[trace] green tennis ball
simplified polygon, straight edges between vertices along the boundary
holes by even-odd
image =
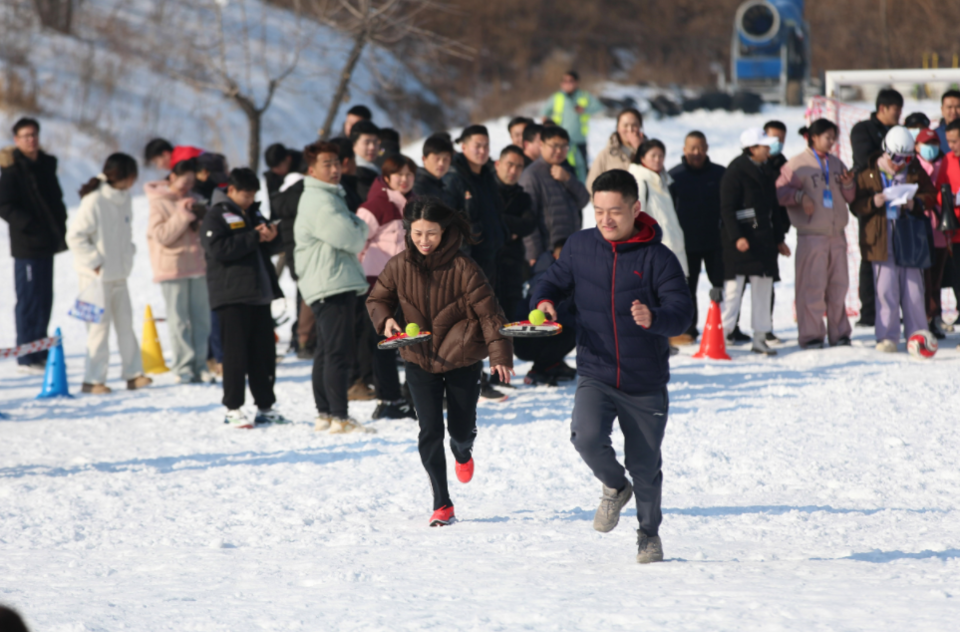
[[[410,337],[414,337],[420,335],[420,328],[418,324],[414,323],[410,323],[406,325],[405,333]]]
[[[528,319],[530,323],[537,326],[542,325],[546,320],[546,316],[542,310],[535,309],[530,312]]]

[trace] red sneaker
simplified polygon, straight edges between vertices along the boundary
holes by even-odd
[[[467,483],[471,481],[474,473],[474,460],[471,458],[467,463],[463,464],[456,462],[455,470],[458,480],[462,483]]]
[[[444,506],[434,512],[431,517],[430,524],[431,527],[438,526],[446,526],[455,521],[454,508],[453,506]]]

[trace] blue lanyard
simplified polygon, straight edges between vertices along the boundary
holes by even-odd
[[[825,174],[826,183],[825,188],[830,188],[829,160],[829,156],[822,162],[816,150],[811,150],[816,158],[821,170]]]
[[[891,184],[891,182],[885,173],[881,170],[879,170],[884,187],[885,188],[889,188]]]

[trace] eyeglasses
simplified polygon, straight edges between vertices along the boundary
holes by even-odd
[[[543,143],[547,146],[555,150],[566,152],[569,150],[570,144],[565,144]]]

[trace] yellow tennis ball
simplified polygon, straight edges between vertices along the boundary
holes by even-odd
[[[405,333],[410,337],[414,337],[420,334],[420,328],[418,324],[414,323],[410,323],[406,325]]]
[[[530,323],[537,326],[542,325],[546,320],[546,316],[542,310],[535,309],[530,312],[528,319]]]

